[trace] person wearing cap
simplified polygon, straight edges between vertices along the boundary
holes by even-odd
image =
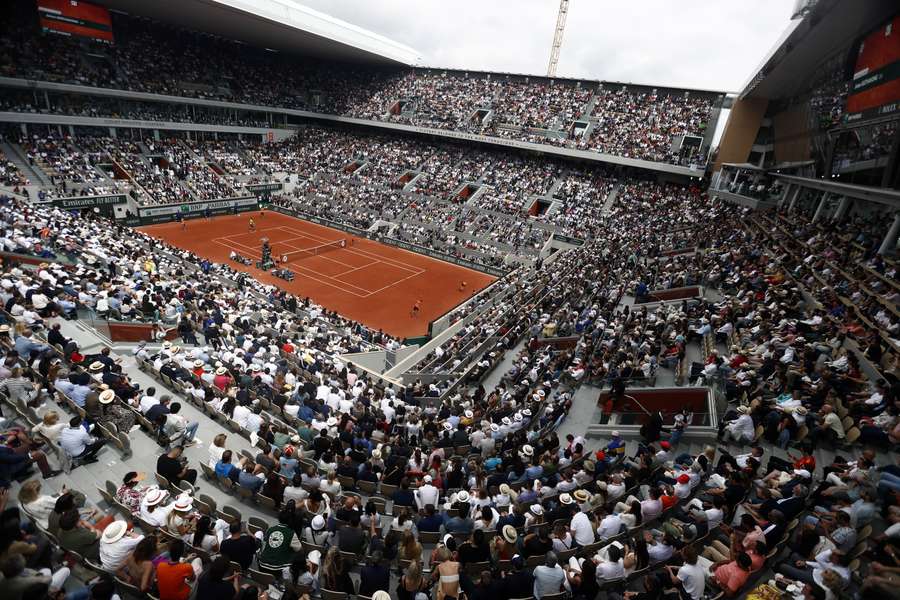
[[[691,496],[692,488],[690,484],[690,476],[686,473],[683,472],[677,476],[675,485],[673,487],[673,495],[680,500],[683,500]]]
[[[611,431],[611,438],[609,443],[604,448],[607,457],[613,457],[613,460],[618,460],[625,456],[626,447],[626,443],[621,437],[619,431]]]
[[[332,540],[332,534],[326,528],[326,521],[324,515],[316,515],[303,530],[301,540],[312,545],[325,547],[329,546]]]
[[[429,475],[425,475],[423,479],[423,485],[414,491],[414,495],[417,507],[420,511],[423,507],[429,504],[437,506],[440,495],[440,491],[436,486],[432,485],[432,477]]]
[[[120,568],[137,545],[143,540],[144,536],[130,531],[128,523],[124,521],[114,521],[104,529],[100,539],[99,554],[100,563],[106,570],[114,572]]]

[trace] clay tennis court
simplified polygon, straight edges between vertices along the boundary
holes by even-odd
[[[268,210],[263,217],[258,211],[240,214],[187,221],[185,229],[175,222],[136,228],[147,234],[211,260],[251,274],[259,281],[276,286],[301,297],[308,297],[322,306],[374,328],[402,337],[412,337],[427,334],[428,323],[450,310],[491,283],[495,278],[490,275]],[[287,282],[253,266],[245,266],[229,260],[229,254],[233,251],[255,262],[260,258],[261,240],[269,238],[273,258],[292,253],[286,267],[295,273],[295,281]],[[413,318],[410,313],[417,299],[422,301],[419,315]],[[256,232],[248,232],[251,216],[256,224]],[[459,291],[461,281],[468,283],[465,291]],[[347,241],[343,248],[339,246],[342,239]]]

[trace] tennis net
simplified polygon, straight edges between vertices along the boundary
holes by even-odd
[[[338,240],[319,245],[309,248],[294,250],[280,253],[281,262],[285,263],[312,256],[316,256],[334,250],[346,248],[348,244],[347,238]]]

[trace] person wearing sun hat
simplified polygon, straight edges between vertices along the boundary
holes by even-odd
[[[215,371],[215,375],[213,379],[213,385],[220,390],[224,391],[233,384],[233,379],[227,368],[223,366],[218,366]]]
[[[734,440],[739,445],[750,443],[755,438],[755,427],[749,406],[742,405],[737,407],[738,416],[735,419],[727,421],[723,419],[723,423],[720,435],[724,441]]]
[[[150,487],[142,500],[139,518],[155,527],[161,527],[165,524],[166,518],[171,509],[171,506],[163,506],[163,503],[168,496],[167,492],[157,487]]]
[[[99,402],[101,410],[101,419],[105,422],[113,423],[116,426],[116,430],[127,434],[133,431],[134,427],[139,427],[136,423],[136,418],[133,411],[127,408],[120,403],[115,402],[116,396],[115,392],[111,389],[105,389],[99,395]]]
[[[105,570],[114,572],[122,566],[135,547],[143,540],[145,536],[129,531],[129,524],[124,521],[114,521],[105,528],[101,536],[99,549],[100,561]]]
[[[504,560],[510,560],[517,550],[519,537],[515,528],[511,525],[505,525],[500,528],[500,534],[493,537],[489,545],[490,549],[491,557],[493,561]]]
[[[544,510],[542,505],[538,503],[532,503],[525,514],[525,526],[526,528],[536,524],[543,523],[544,521]]]

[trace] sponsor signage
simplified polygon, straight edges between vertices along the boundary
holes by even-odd
[[[247,190],[252,193],[257,194],[267,193],[275,191],[280,191],[284,188],[282,183],[264,183],[262,184],[248,184],[246,187]]]
[[[900,102],[893,102],[859,112],[847,114],[844,121],[849,124],[857,122],[861,122],[894,114],[900,111]]]
[[[554,233],[553,238],[562,242],[577,246],[581,246],[584,245],[584,240],[577,238],[566,236],[558,233]]]
[[[197,202],[169,205],[139,209],[139,224],[144,225],[174,221],[178,215],[185,219],[200,217],[208,213],[212,216],[228,214],[232,212],[245,212],[258,208],[258,201],[256,197],[242,197],[224,200]]]
[[[122,204],[126,202],[126,196],[123,194],[113,194],[111,195],[83,196],[79,197],[61,198],[53,200],[53,204],[58,207],[65,209],[79,209]]]

